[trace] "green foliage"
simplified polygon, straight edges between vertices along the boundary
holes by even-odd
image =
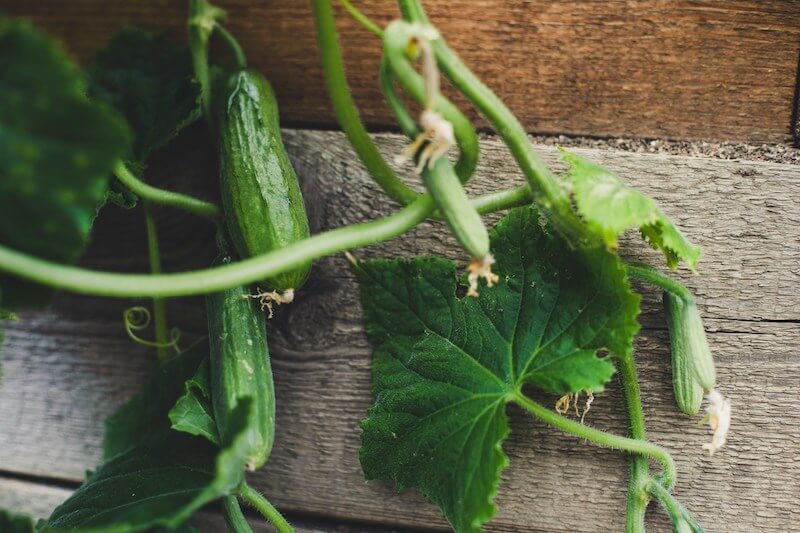
[[[0,532],[7,533],[33,533],[34,529],[34,522],[30,517],[11,513],[8,511],[0,509]]]
[[[134,134],[134,142],[131,151],[126,157],[137,176],[142,176],[147,159],[156,150],[168,144],[180,131],[199,117],[199,88],[192,81],[192,66],[190,53],[166,37],[139,28],[127,27],[122,29],[96,57],[87,70],[90,97],[109,103],[117,109],[126,119]],[[108,199],[128,209],[136,204],[136,195],[114,179],[108,192]]]
[[[83,250],[98,208],[104,200],[108,178],[115,162],[128,151],[129,134],[123,121],[106,106],[86,99],[82,77],[56,43],[25,25],[0,20],[0,178],[0,243],[24,252],[61,263],[72,263]],[[51,290],[1,275],[0,284],[4,307],[42,306],[48,302]]]
[[[233,415],[237,425],[236,435],[227,446],[220,450],[204,439],[170,431],[151,446],[138,446],[112,458],[91,474],[80,488],[50,516],[43,531],[55,531],[73,528],[83,528],[108,532],[123,532],[146,531],[159,526],[170,528],[179,526],[196,510],[205,504],[235,491],[243,478],[245,449],[247,444],[246,431],[251,419],[250,403],[242,401]]]
[[[601,390],[615,371],[610,358],[597,356],[602,349],[613,355],[629,354],[637,325],[639,297],[630,291],[625,272],[617,256],[603,249],[573,251],[560,237],[548,234],[540,227],[536,210],[521,207],[502,219],[490,234],[500,283],[493,288],[482,288],[477,298],[457,298],[456,264],[442,259],[376,260],[357,263],[356,269],[360,282],[367,332],[373,347],[373,380],[375,403],[363,425],[361,461],[367,479],[393,479],[399,488],[415,486],[440,508],[457,531],[474,531],[494,514],[493,500],[501,471],[508,462],[500,447],[508,432],[505,404],[516,399],[525,384],[553,393]]]
[[[211,397],[208,359],[204,359],[194,376],[185,382],[185,391],[169,412],[169,418],[172,423],[172,428],[176,430],[207,438],[211,442],[219,446],[220,442],[216,423],[214,419]]]
[[[202,362],[207,360],[209,352],[208,341],[204,339],[194,344],[178,356],[157,367],[138,393],[133,396],[119,409],[107,418],[105,424],[106,428],[103,446],[104,458],[109,459],[137,446],[151,444],[159,440],[170,427],[170,411],[186,389],[186,380],[192,380]]]
[[[574,199],[580,214],[591,231],[599,235],[610,248],[616,248],[618,236],[630,228],[638,228],[646,241],[655,249],[663,251],[669,268],[675,268],[681,260],[692,269],[696,268],[701,253],[700,249],[689,242],[680,231],[664,214],[653,200],[625,184],[611,171],[587,159],[572,153],[564,152],[563,159],[571,165],[569,176],[572,186]]]
[[[128,27],[121,30],[97,56],[87,70],[90,96],[108,103],[118,109],[127,120],[135,136],[131,157],[137,161],[144,162],[156,150],[164,146],[186,126],[199,117],[198,98],[198,88],[192,81],[191,57],[187,50],[166,37],[133,27]]]

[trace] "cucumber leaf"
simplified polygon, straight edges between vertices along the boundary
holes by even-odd
[[[603,248],[574,251],[560,237],[544,232],[534,208],[520,208],[503,218],[490,234],[500,282],[492,288],[482,287],[478,297],[457,298],[456,265],[450,261],[434,258],[362,261],[354,267],[359,278],[367,333],[373,347],[373,392],[375,401],[362,425],[361,463],[366,478],[394,480],[398,488],[416,487],[431,501],[439,506],[456,531],[475,531],[495,513],[493,502],[502,469],[509,463],[500,446],[509,432],[504,405],[516,398],[525,384],[553,393],[602,390],[615,371],[610,357],[599,357],[600,349],[614,355],[629,354],[638,325],[639,297],[631,292],[620,258]]]
[[[201,364],[208,358],[209,348],[207,338],[195,343],[176,357],[156,368],[137,394],[133,396],[121,407],[105,420],[105,435],[103,443],[104,458],[109,459],[137,446],[152,444],[160,439],[170,428],[169,413],[185,389],[187,380],[192,379]]]
[[[30,517],[12,513],[8,511],[0,509],[0,532],[9,533],[34,533],[34,521]]]
[[[207,438],[211,442],[218,445],[220,444],[218,432],[213,413],[213,407],[211,402],[210,379],[208,360],[203,360],[194,376],[185,382],[185,393],[180,396],[168,415],[172,425],[172,429]]]
[[[233,439],[221,450],[204,439],[171,430],[152,446],[138,446],[110,459],[89,476],[83,485],[65,502],[57,507],[44,526],[43,531],[58,531],[77,528],[91,530],[122,532],[146,531],[156,527],[172,528],[180,526],[195,511],[205,504],[235,491],[242,480],[248,444],[247,430],[252,413],[251,404],[249,399],[242,401],[231,415],[234,424]]]
[[[167,144],[184,128],[199,118],[199,88],[193,81],[191,57],[187,49],[179,46],[167,37],[134,27],[127,27],[122,29],[96,57],[87,70],[90,96],[110,104],[124,116],[134,134],[134,141],[131,152],[127,156],[131,168],[138,177],[143,174],[145,164],[152,153]],[[115,179],[108,193],[108,199],[126,208],[134,207],[137,200],[136,195]]]
[[[569,180],[572,186],[574,199],[579,213],[592,231],[599,235],[610,248],[616,249],[618,235],[632,228],[638,228],[644,238],[654,249],[662,251],[670,268],[676,268],[681,260],[694,271],[701,254],[700,248],[691,244],[675,225],[670,221],[653,200],[627,185],[611,171],[583,157],[562,150],[564,160],[570,164]]]
[[[110,173],[116,161],[127,153],[129,145],[129,131],[119,116],[104,104],[90,101],[84,96],[85,87],[79,72],[55,42],[23,24],[0,19],[0,244],[46,259],[66,263],[72,263],[82,252],[98,209],[104,200]],[[0,288],[3,298],[2,306],[12,309],[47,305],[52,290],[0,274]]]

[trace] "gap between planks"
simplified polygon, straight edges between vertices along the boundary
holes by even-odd
[[[700,278],[679,274],[699,295],[723,385],[735,401],[734,432],[726,452],[708,461],[700,447],[709,434],[673,409],[666,338],[658,304],[645,306],[646,329],[637,343],[649,431],[654,441],[680,452],[678,494],[708,525],[722,531],[784,531],[796,519],[792,496],[800,491],[798,415],[798,309],[798,225],[800,193],[796,166],[592,150],[575,150],[602,162],[658,200],[692,239],[706,249]],[[412,490],[397,496],[386,482],[363,483],[357,461],[358,423],[369,403],[369,348],[362,331],[356,285],[341,256],[319,261],[307,289],[269,325],[279,404],[279,434],[273,458],[255,482],[286,510],[318,513],[339,521],[362,520],[409,526],[444,527],[438,512]],[[29,313],[8,328],[6,378],[0,393],[0,461],[5,469],[78,481],[98,460],[103,418],[135,390],[144,372],[149,353],[125,339],[118,317],[125,302],[60,295],[54,314]],[[552,433],[511,408],[512,434],[505,447],[511,461],[498,496],[499,515],[487,528],[494,531],[541,530],[589,531],[619,528],[623,505],[626,469],[623,457]],[[378,193],[353,157],[342,134],[333,132],[287,131],[285,137],[303,186],[315,231],[373,218],[396,208]],[[85,265],[145,270],[144,247],[120,249],[141,229],[119,213],[104,213]],[[358,253],[362,256],[403,256],[437,252],[460,260],[458,249],[441,224],[426,223],[400,239]],[[497,139],[482,140],[482,162],[472,187],[473,193],[507,186],[521,179]],[[619,392],[613,387],[593,404],[591,424],[621,432],[625,429]],[[162,158],[178,160],[157,171],[178,178],[188,172],[183,161],[197,157],[201,165],[206,147],[190,138]],[[192,333],[204,330],[202,299],[171,302],[178,325]],[[176,269],[203,262],[213,240],[204,245],[185,241],[166,255]],[[166,210],[159,213],[160,227],[173,239],[195,227],[195,219]],[[623,243],[632,256],[655,262],[660,258],[633,237]],[[405,141],[398,135],[377,135],[383,151],[396,154]],[[192,188],[214,186],[213,171],[191,176]],[[656,528],[667,527],[663,515],[654,511],[648,520]],[[540,148],[549,163],[557,157],[553,148]],[[644,291],[650,301],[658,294]]]

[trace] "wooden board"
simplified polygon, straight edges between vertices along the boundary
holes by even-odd
[[[667,339],[655,291],[643,290],[647,301],[637,349],[649,436],[675,454],[680,472],[676,493],[712,532],[786,531],[799,520],[795,499],[800,490],[800,404],[796,392],[800,384],[800,318],[796,303],[800,282],[800,185],[797,166],[578,149],[620,173],[627,180],[658,199],[691,238],[706,250],[699,276],[679,275],[696,291],[717,360],[720,384],[734,403],[733,431],[726,449],[710,460],[700,447],[709,437],[707,430],[675,410],[671,393]],[[358,421],[370,403],[370,351],[360,320],[357,287],[343,257],[332,257],[317,263],[311,280],[292,306],[281,310],[269,326],[277,389],[279,430],[272,458],[254,480],[284,511],[315,514],[336,521],[354,521],[419,528],[445,528],[438,511],[412,490],[398,495],[387,482],[363,483],[357,458],[359,439]],[[102,419],[136,389],[144,374],[150,353],[126,339],[119,316],[129,302],[62,295],[51,313],[27,313],[8,327],[4,383],[0,390],[0,464],[3,471],[76,483],[99,460]],[[610,531],[621,530],[627,469],[624,456],[560,435],[511,407],[512,432],[504,448],[510,459],[497,500],[500,511],[488,531]],[[374,218],[395,208],[375,188],[353,157],[341,133],[286,130],[285,138],[304,187],[315,231]],[[114,210],[103,213],[86,264],[99,268],[146,269],[139,213]],[[160,156],[154,174],[174,177],[161,183],[174,188],[214,188],[208,150],[199,128]],[[157,212],[170,269],[197,266],[210,258],[211,235],[193,218],[166,210]],[[396,241],[358,252],[360,256],[402,256],[431,252],[459,259],[463,257],[441,223],[426,223]],[[482,140],[482,162],[471,190],[478,192],[507,186],[520,180],[502,146],[492,138]],[[586,423],[621,433],[626,429],[616,384],[594,402]],[[171,301],[171,318],[190,338],[205,329],[201,300]],[[658,262],[658,256],[634,237],[623,242],[627,256]],[[387,154],[398,152],[403,142],[397,135],[380,135],[380,144]],[[668,530],[663,513],[652,509],[647,518],[654,531]],[[555,149],[541,147],[548,162],[556,160]]]
[[[45,517],[59,504],[69,497],[72,490],[62,487],[9,478],[0,477],[0,509],[12,510],[16,513],[38,518]],[[287,516],[296,533],[322,533],[332,531],[343,533],[386,533],[397,531],[370,525],[338,524],[310,517]],[[225,525],[221,511],[212,505],[195,514],[190,522],[202,532],[224,531]],[[254,511],[243,506],[253,533],[264,533],[274,531],[262,518],[253,515]]]
[[[601,136],[636,136],[694,139],[724,139],[742,142],[789,142],[800,36],[800,21],[795,0],[675,1],[624,2],[617,0],[551,2],[547,0],[490,0],[482,2],[458,1],[426,3],[433,21],[470,66],[504,98],[529,131]],[[228,0],[218,2],[229,10],[230,28],[240,38],[252,65],[266,73],[275,83],[285,122],[330,125],[334,122],[322,81],[308,2],[295,0]],[[185,2],[150,0],[97,2],[93,0],[38,0],[34,2],[0,0],[0,11],[32,18],[37,25],[63,38],[79,59],[86,61],[125,23],[165,30],[181,39],[185,30]],[[381,98],[376,78],[380,46],[376,39],[341,12],[340,25],[352,88],[368,122],[375,128],[393,127],[394,122]],[[355,3],[382,25],[398,15],[394,3],[371,0]]]

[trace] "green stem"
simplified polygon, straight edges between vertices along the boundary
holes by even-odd
[[[532,200],[530,188],[527,184],[516,188],[488,194],[470,200],[480,214],[486,214],[530,204]]]
[[[625,533],[643,533],[645,529],[645,513],[649,500],[645,489],[646,485],[651,479],[648,462],[646,458],[640,455],[630,455],[630,474],[627,500]],[[646,435],[640,392],[635,364],[632,354],[618,357],[618,367],[620,380],[623,390],[629,423],[629,433],[631,438],[645,441]]]
[[[426,100],[425,84],[422,77],[416,70],[406,55],[407,45],[412,37],[411,28],[407,23],[396,22],[389,25],[383,35],[383,41],[385,57],[389,67],[404,90],[422,106],[430,105]],[[479,148],[477,135],[471,123],[455,105],[440,94],[434,105],[435,111],[452,125],[456,141],[460,150],[459,157],[455,164],[455,171],[462,183],[466,182],[474,171],[477,164]]]
[[[252,533],[252,530],[242,511],[236,496],[230,495],[223,498],[222,501],[226,524],[229,530],[235,533]]]
[[[385,54],[382,58],[379,69],[379,80],[382,92],[390,108],[393,112],[401,129],[408,138],[413,139],[420,133],[415,120],[411,116],[406,107],[395,90],[393,81],[394,77]]]
[[[350,93],[345,74],[330,0],[314,0],[312,3],[325,78],[333,107],[340,125],[357,155],[377,184],[393,199],[403,205],[409,205],[418,198],[419,194],[402,182],[381,155],[362,123],[357,109]],[[531,202],[530,187],[524,186],[513,190],[498,192],[471,200],[481,214],[502,210]]]
[[[535,193],[536,203],[544,213],[548,214],[551,221],[571,242],[575,243],[587,240],[587,233],[582,223],[572,210],[569,196],[560,183],[536,153],[526,131],[504,103],[465,66],[441,38],[432,42],[440,67],[456,88],[464,94],[486,117],[506,144]],[[406,19],[412,22],[429,24],[419,0],[399,0],[400,9]]]
[[[341,3],[351,16],[363,26],[379,38],[382,37],[382,31],[379,26],[372,21],[352,4],[349,0],[340,0]]]
[[[169,356],[167,345],[169,341],[168,336],[166,308],[164,300],[156,297],[152,299],[153,311],[153,320],[155,332],[155,339],[157,354],[159,361],[165,361]],[[146,228],[148,252],[149,257],[150,269],[152,274],[161,274],[162,271],[159,246],[158,243],[157,230],[150,206],[145,202],[143,204]]]
[[[311,0],[324,74],[333,107],[339,123],[357,155],[378,185],[394,200],[403,205],[407,205],[417,198],[418,194],[400,180],[384,159],[371,139],[362,122],[350,92],[346,77],[337,34],[331,0]]]
[[[434,203],[427,193],[410,205],[389,216],[369,222],[340,228],[322,233],[272,252],[223,266],[188,272],[155,275],[127,274],[96,271],[54,263],[0,245],[0,270],[21,278],[48,286],[80,293],[111,297],[176,297],[209,293],[267,278],[322,257],[350,249],[368,246],[394,238],[424,220],[434,210]]]
[[[670,455],[661,447],[645,441],[623,437],[592,428],[564,417],[537,403],[520,393],[516,393],[513,398],[518,404],[533,415],[546,423],[564,431],[606,447],[652,458],[658,461],[663,466],[663,478],[667,486],[671,486],[675,478],[675,467],[674,462]]]
[[[235,38],[224,26],[217,24],[214,29],[223,40],[231,51],[233,55],[238,69],[244,69],[247,65],[246,57],[243,50]]]
[[[630,262],[632,263],[625,263],[626,270],[629,276],[635,278],[645,281],[657,287],[670,292],[688,302],[693,302],[694,298],[691,292],[685,286],[663,274],[654,268],[646,264],[642,263]]]
[[[186,195],[153,187],[139,180],[127,167],[124,162],[118,160],[113,172],[120,182],[141,198],[150,202],[177,208],[198,215],[217,219],[221,213],[217,205]]]
[[[280,513],[266,498],[243,481],[240,486],[240,496],[244,499],[259,511],[276,529],[280,533],[293,533],[293,528]]]
[[[698,533],[702,533],[703,528],[685,508],[662,484],[655,480],[651,480],[646,486],[646,490],[650,496],[659,501],[667,512],[677,531],[684,531],[679,528],[679,524],[683,522],[687,525],[692,532]]]

